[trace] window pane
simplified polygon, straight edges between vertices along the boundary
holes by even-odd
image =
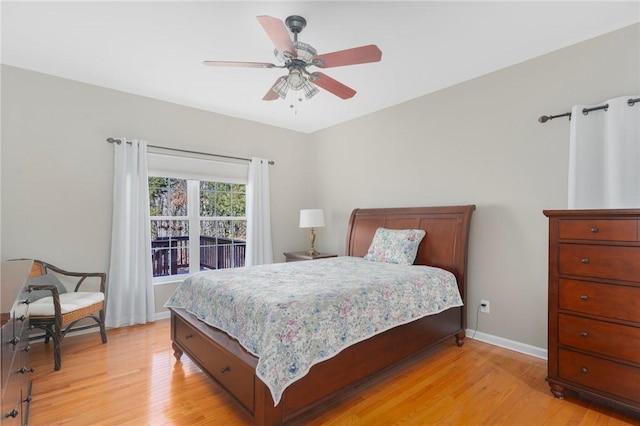
[[[221,192],[227,192],[231,190],[231,185],[233,184],[218,182],[216,186],[217,186],[217,190]]]
[[[217,182],[206,182],[202,181],[200,184],[200,215],[206,217],[246,217],[245,201],[246,185]]]
[[[188,220],[151,220],[151,249],[153,277],[183,274],[189,273],[189,252],[188,248],[189,240]]]
[[[215,216],[216,196],[216,183],[212,182],[200,181],[200,216]]]
[[[232,196],[231,211],[231,216],[238,217],[246,217],[246,195],[243,190],[243,192],[234,192]]]
[[[149,189],[150,211],[150,216],[187,216],[187,181],[183,179],[179,179],[156,177],[149,177]]]
[[[229,190],[229,184],[225,184],[219,183],[217,187],[216,212],[216,216],[231,216],[231,196]]]
[[[226,220],[222,221],[212,220],[201,220],[200,253],[201,270],[206,269],[218,269],[238,267],[244,266],[246,239],[246,221],[240,220]]]

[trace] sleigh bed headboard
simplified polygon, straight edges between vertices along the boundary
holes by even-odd
[[[350,256],[362,257],[366,254],[370,245],[376,230],[380,227],[391,229],[422,229],[426,231],[426,235],[420,244],[414,264],[439,267],[450,271],[455,274],[463,301],[465,300],[467,254],[471,214],[475,209],[475,205],[459,206],[358,209],[352,211],[347,231],[346,254]]]

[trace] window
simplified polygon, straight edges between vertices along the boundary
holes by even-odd
[[[152,266],[154,279],[192,273],[203,270],[229,268],[244,266],[246,239],[246,184],[240,183],[187,179],[171,177],[152,176],[150,171],[149,187]]]

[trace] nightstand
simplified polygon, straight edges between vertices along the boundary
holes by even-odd
[[[314,260],[324,258],[338,257],[336,254],[318,253],[312,256],[309,255],[307,251],[300,251],[298,252],[294,252],[284,253],[285,259],[286,257],[286,262],[304,261],[309,260]]]

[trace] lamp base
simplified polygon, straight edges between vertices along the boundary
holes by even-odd
[[[307,252],[308,255],[311,256],[317,255],[318,253],[315,248],[315,239],[316,237],[313,226],[310,230],[309,237],[310,248]]]

